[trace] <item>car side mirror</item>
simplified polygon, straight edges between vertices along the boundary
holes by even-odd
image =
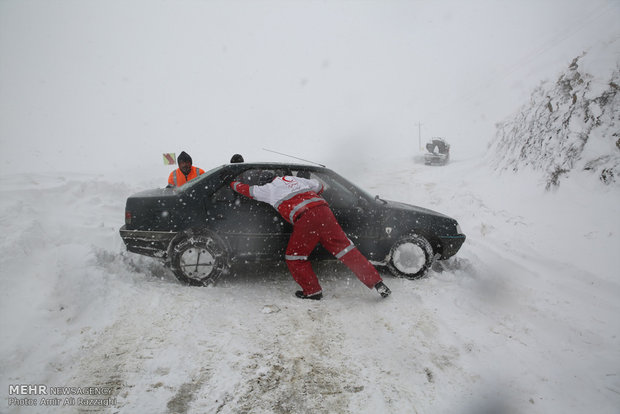
[[[385,200],[381,199],[379,195],[376,195],[375,198],[375,202],[381,202],[383,204],[387,204],[387,202]]]

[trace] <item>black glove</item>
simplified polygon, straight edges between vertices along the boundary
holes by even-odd
[[[219,174],[220,181],[224,184],[229,185],[234,179],[234,174],[229,171],[223,170],[225,171],[221,171]]]

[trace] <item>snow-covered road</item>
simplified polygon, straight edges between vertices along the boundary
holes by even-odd
[[[395,159],[380,171],[360,170],[353,173],[334,167],[373,194],[430,208],[457,218],[468,238],[458,255],[424,279],[410,282],[383,272],[393,294],[387,301],[367,289],[339,263],[319,264],[316,268],[326,293],[323,301],[308,303],[292,296],[296,286],[283,265],[243,267],[208,289],[183,286],[157,261],[125,252],[117,231],[123,220],[125,198],[133,192],[160,185],[157,178],[141,176],[131,185],[119,177],[49,173],[1,177],[0,215],[3,235],[0,262],[0,368],[3,399],[0,411],[15,413],[62,412],[91,412],[92,406],[41,407],[41,396],[9,395],[10,384],[109,388],[111,406],[100,408],[102,412],[197,413],[382,413],[500,412],[505,413],[617,413],[620,406],[620,278],[620,205],[617,190],[579,176],[565,182],[556,192],[547,194],[534,176],[496,176],[476,159],[456,159],[446,167],[426,167],[410,158]],[[13,400],[36,398],[39,406],[23,406]]]

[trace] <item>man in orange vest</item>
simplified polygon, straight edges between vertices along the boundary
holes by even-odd
[[[179,167],[175,170],[171,172],[168,181],[169,187],[179,187],[183,185],[187,182],[197,177],[205,172],[205,171],[197,167],[192,166],[192,159],[190,155],[183,151],[177,158],[177,163]]]

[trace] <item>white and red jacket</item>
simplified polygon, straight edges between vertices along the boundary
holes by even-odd
[[[274,207],[282,216],[288,222],[293,223],[307,211],[315,207],[328,204],[320,195],[323,191],[323,185],[316,180],[292,176],[285,176],[283,177],[277,177],[270,183],[260,186],[256,185],[252,186],[236,181],[233,182],[229,185],[237,192],[248,197],[259,201],[268,203]]]

